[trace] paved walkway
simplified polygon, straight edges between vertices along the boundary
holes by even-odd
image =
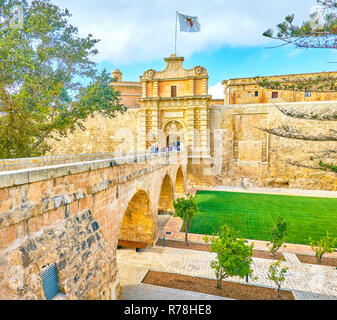
[[[141,283],[148,272],[150,268],[128,263],[125,263],[118,259],[118,266],[122,291],[122,299],[125,300],[230,300],[225,298],[217,296],[188,291],[169,288],[145,284]]]
[[[200,251],[190,250],[156,246],[152,248],[147,248],[141,252],[129,249],[122,249],[117,251],[117,261],[120,272],[122,286],[122,290],[126,288],[126,297],[131,294],[129,290],[134,290],[132,284],[139,284],[149,270],[181,274],[201,277],[215,279],[214,270],[210,267],[210,263],[214,258],[216,254]],[[296,299],[329,300],[337,300],[337,271],[334,267],[306,264],[295,264],[286,262],[280,263],[289,267],[289,268],[283,288],[292,291]],[[253,258],[253,262],[252,267],[254,271],[254,276],[258,276],[258,280],[250,284],[274,288],[276,286],[267,278],[267,270],[272,261],[268,259]],[[137,299],[143,295],[147,295],[145,287],[138,289]],[[245,279],[241,279],[237,277],[229,278],[229,281],[241,283],[245,283]]]
[[[139,285],[127,286],[123,286],[122,297],[123,300],[199,300],[229,300],[222,297],[195,292],[175,289],[145,284],[137,284]]]

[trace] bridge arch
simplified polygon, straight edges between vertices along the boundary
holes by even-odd
[[[152,246],[155,236],[155,231],[152,210],[152,205],[148,193],[142,190],[138,190],[129,202],[123,216],[119,234],[119,240],[135,241],[140,242],[146,242],[148,246]]]
[[[184,194],[185,190],[184,177],[182,169],[182,167],[180,166],[177,171],[176,175],[175,184],[175,192],[177,196]]]
[[[174,200],[173,193],[173,186],[172,181],[169,175],[170,174],[166,174],[162,182],[161,186],[159,199],[158,206],[158,212],[171,212],[174,210],[173,203],[173,198]]]

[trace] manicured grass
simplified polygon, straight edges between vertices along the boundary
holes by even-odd
[[[270,234],[279,216],[283,217],[289,224],[287,242],[299,244],[309,244],[309,236],[316,240],[323,236],[328,231],[335,236],[337,236],[337,199],[327,198],[275,195],[257,194],[229,192],[198,191],[196,197],[199,206],[200,214],[193,219],[190,230],[191,233],[206,234],[212,234],[218,231],[222,225],[226,224],[233,228],[241,231],[242,236],[248,239],[265,240],[270,240]]]

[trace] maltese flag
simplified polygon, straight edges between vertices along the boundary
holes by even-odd
[[[178,13],[179,20],[180,24],[180,31],[187,32],[200,32],[200,25],[198,19],[198,17],[194,17],[185,15]]]

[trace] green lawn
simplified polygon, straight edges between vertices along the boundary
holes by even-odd
[[[248,239],[270,240],[270,233],[279,215],[289,223],[287,243],[309,244],[309,235],[314,239],[318,239],[328,231],[337,237],[337,199],[329,198],[275,195],[228,192],[198,191],[196,197],[199,206],[200,214],[193,219],[190,230],[191,233],[206,234],[211,234],[217,232],[222,225],[226,224],[233,228],[241,231],[242,236]]]

